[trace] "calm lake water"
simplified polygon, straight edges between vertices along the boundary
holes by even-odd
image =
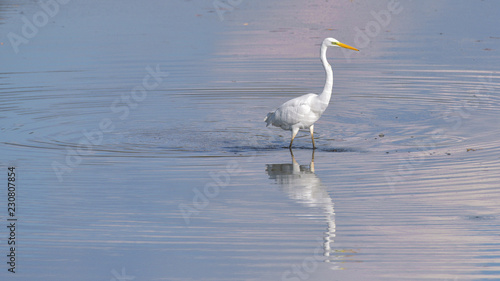
[[[0,187],[0,232],[1,280],[467,280],[500,280],[500,27],[498,23],[499,1],[315,1],[223,1],[5,1],[0,2]],[[334,92],[328,109],[315,125],[317,149],[313,152],[308,132],[299,133],[292,154],[287,148],[291,133],[265,126],[264,115],[290,98],[323,89],[325,74],[319,60],[319,46],[324,37],[334,37],[361,50],[357,52],[332,48],[326,54],[334,69]],[[8,214],[8,167],[15,167],[15,215]],[[11,250],[7,238],[15,236],[15,264],[9,264]],[[16,219],[14,232],[8,226]]]

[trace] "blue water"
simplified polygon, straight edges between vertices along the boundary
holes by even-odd
[[[1,193],[0,232],[1,280],[500,280],[499,235],[500,116],[499,73],[500,28],[497,23],[499,4],[493,1],[272,1],[219,1],[210,2],[186,1],[65,1],[3,1],[0,5],[0,170]],[[313,152],[308,132],[300,132],[292,153],[287,149],[290,132],[265,127],[264,116],[287,100],[306,93],[322,91],[325,77],[319,58],[319,45],[324,37],[334,37],[361,50],[349,53],[339,49],[329,49],[327,56],[334,69],[334,93],[329,107],[315,127],[317,149]],[[16,273],[8,272],[7,167],[16,167]]]

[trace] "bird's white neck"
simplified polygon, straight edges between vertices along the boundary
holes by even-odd
[[[326,80],[324,88],[322,93],[319,95],[319,99],[320,99],[322,103],[328,104],[330,100],[332,92],[333,82],[333,73],[331,65],[328,62],[326,56],[326,52],[328,47],[324,45],[322,45],[320,52],[320,57],[326,72]]]

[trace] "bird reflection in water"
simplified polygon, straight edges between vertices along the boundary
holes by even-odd
[[[292,164],[266,164],[266,171],[270,178],[275,180],[281,187],[288,197],[310,208],[320,210],[325,215],[327,224],[327,230],[325,233],[323,248],[324,250],[325,262],[330,262],[331,245],[334,241],[336,224],[335,219],[334,204],[332,199],[318,177],[315,173],[314,164],[314,149],[312,153],[310,165],[301,165],[296,161],[292,150],[290,150],[292,160]]]

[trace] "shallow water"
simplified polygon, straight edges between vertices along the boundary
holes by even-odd
[[[174,2],[92,1],[63,3],[52,18],[16,49],[10,41],[9,31],[23,36],[23,20],[43,11],[38,1],[0,2],[0,115],[2,183],[7,187],[7,167],[16,166],[16,274],[7,271],[8,242],[1,239],[2,280],[449,280],[500,280],[499,136],[500,96],[498,2],[488,1],[390,1],[374,3],[366,1],[291,1]],[[287,148],[290,132],[265,127],[264,115],[288,99],[305,93],[321,91],[325,76],[317,55],[322,38],[332,36],[361,50],[358,54],[329,49],[327,57],[334,68],[334,93],[329,107],[315,127],[317,149],[313,151],[308,133],[301,132],[294,143],[293,155]],[[7,238],[7,192],[3,192],[2,233]]]

